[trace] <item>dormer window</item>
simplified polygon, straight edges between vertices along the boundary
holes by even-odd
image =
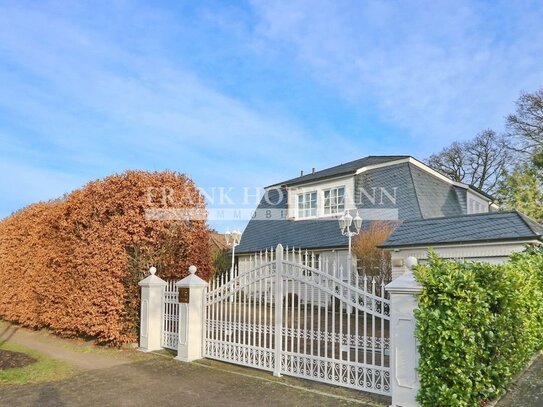
[[[343,213],[345,210],[345,187],[338,187],[336,188],[332,188],[324,191],[324,215],[331,215]]]
[[[298,195],[298,218],[316,217],[317,213],[317,191],[311,191],[313,192],[303,193]]]

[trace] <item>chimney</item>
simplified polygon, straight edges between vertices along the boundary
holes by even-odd
[[[303,176],[304,175],[304,171],[302,170],[301,169],[300,176]]]
[[[313,167],[312,170],[312,174],[315,174],[315,167]]]

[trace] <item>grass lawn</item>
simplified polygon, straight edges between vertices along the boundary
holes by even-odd
[[[69,377],[74,371],[73,367],[68,363],[54,359],[28,348],[12,343],[4,343],[0,345],[0,349],[24,353],[35,358],[38,362],[19,368],[13,368],[5,370],[0,370],[0,386],[10,384],[23,384],[59,380]]]

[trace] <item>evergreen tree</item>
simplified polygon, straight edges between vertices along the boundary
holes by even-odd
[[[498,191],[498,195],[501,203],[505,209],[516,209],[539,222],[543,222],[543,198],[542,183],[543,179],[540,172],[531,164],[525,163],[517,165],[511,173],[507,174],[501,183]]]

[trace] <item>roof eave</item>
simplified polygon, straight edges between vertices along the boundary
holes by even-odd
[[[474,240],[454,241],[432,242],[426,242],[403,244],[388,244],[390,245],[384,244],[379,245],[376,247],[383,249],[394,249],[417,248],[424,247],[443,246],[447,245],[448,246],[467,245],[472,244],[495,243],[514,242],[527,242],[525,243],[534,242],[543,242],[543,236],[539,235],[534,235],[532,236],[503,238],[499,239],[484,239]]]

